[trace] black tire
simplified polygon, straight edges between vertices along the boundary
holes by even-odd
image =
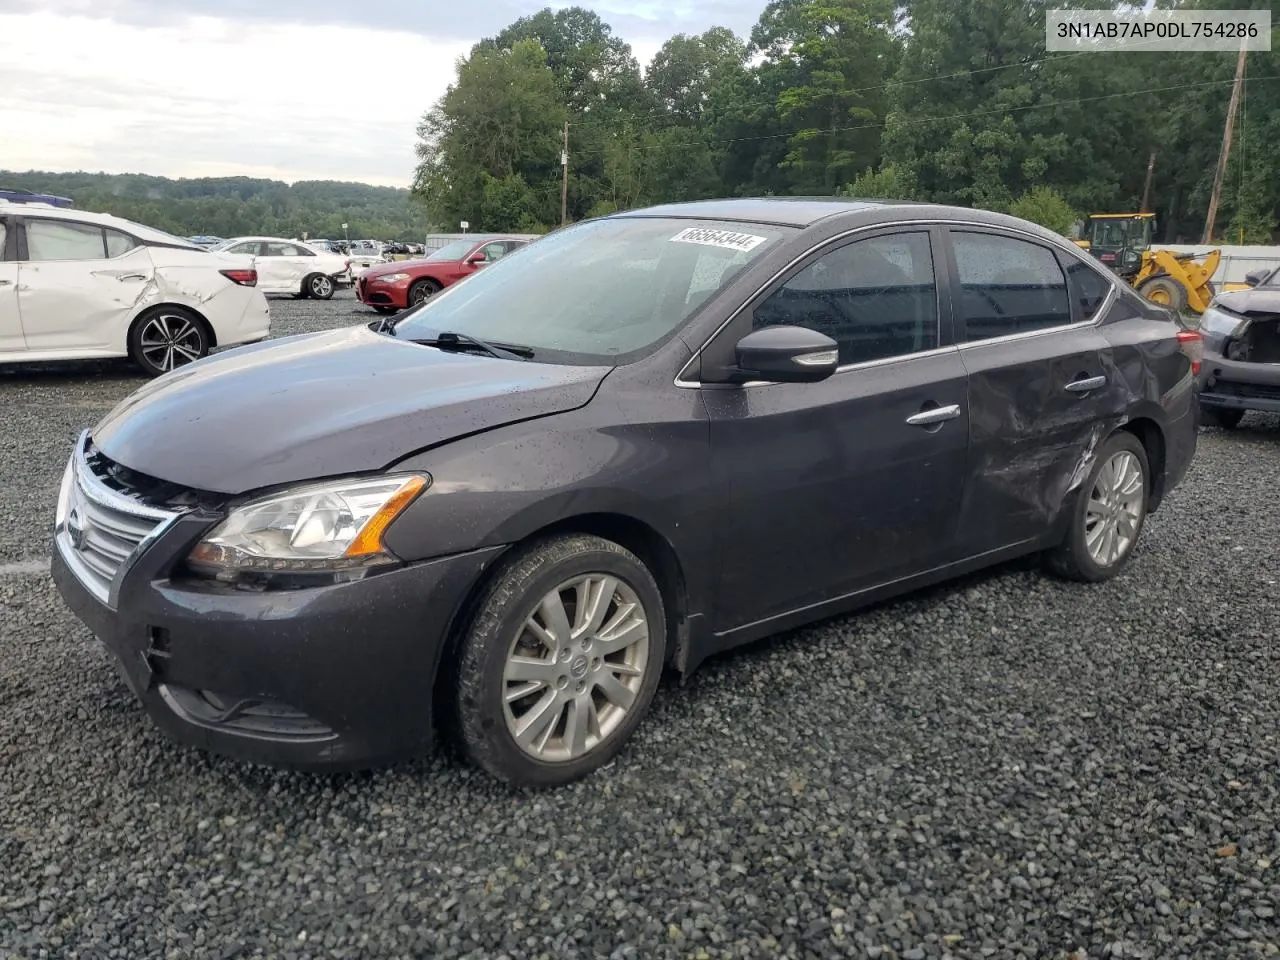
[[[517,553],[496,573],[479,598],[476,611],[457,655],[452,725],[465,757],[488,773],[515,786],[536,788],[559,786],[582,778],[609,762],[621,750],[647,712],[662,673],[666,646],[666,618],[662,596],[652,574],[638,558],[616,543],[594,536],[573,534],[556,536],[533,544]],[[608,574],[635,593],[647,619],[649,643],[645,665],[634,700],[611,733],[578,758],[548,763],[522,750],[509,728],[506,712],[504,671],[511,646],[522,634],[525,622],[547,594],[573,577],[596,573]]]
[[[304,281],[302,291],[305,295],[318,300],[328,300],[333,297],[336,287],[335,281],[330,277],[324,274],[317,273],[308,276]]]
[[[1188,294],[1184,287],[1168,275],[1161,275],[1149,279],[1143,283],[1139,289],[1139,293],[1145,298],[1168,308],[1179,314],[1185,313],[1188,305]]]
[[[177,305],[161,305],[145,311],[132,324],[126,341],[130,358],[149,377],[156,377],[208,355],[212,339],[205,321],[191,310]],[[166,332],[175,349],[165,349]]]
[[[1060,544],[1048,552],[1045,559],[1050,570],[1063,578],[1085,582],[1100,582],[1113,578],[1123,571],[1133,554],[1145,525],[1151,489],[1150,467],[1145,448],[1136,436],[1126,431],[1119,431],[1111,436],[1100,448],[1090,473],[1078,491],[1071,513],[1068,530]],[[1115,562],[1103,565],[1096,561],[1089,551],[1086,541],[1088,517],[1091,496],[1100,475],[1112,457],[1121,452],[1132,453],[1141,467],[1142,483],[1139,517],[1129,545]]]
[[[408,306],[412,308],[437,293],[442,289],[440,285],[434,281],[427,279],[417,280],[408,290]]]
[[[1207,424],[1226,430],[1233,430],[1239,425],[1244,416],[1245,411],[1237,409],[1230,409],[1201,407],[1202,421]]]

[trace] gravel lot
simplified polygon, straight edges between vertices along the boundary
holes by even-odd
[[[66,611],[42,571],[57,484],[72,437],[142,382],[123,365],[104,364],[0,372],[0,957],[856,957],[1199,958],[1280,956],[1280,653],[1280,419],[1251,414],[1234,434],[1206,429],[1192,475],[1148,526],[1139,556],[1121,580],[1092,588],[1045,579],[1027,562],[768,641],[711,662],[684,687],[668,679],[637,739],[614,766],[570,789],[532,796],[507,790],[443,757],[366,775],[320,778],[245,766],[174,747],[153,730],[95,642]],[[347,324],[368,315],[344,292],[329,303],[275,301],[278,334]]]

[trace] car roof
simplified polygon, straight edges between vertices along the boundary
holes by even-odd
[[[1060,247],[1079,253],[1079,249],[1061,235],[1029,221],[1006,214],[980,209],[918,201],[870,198],[806,197],[763,197],[708,200],[667,204],[616,213],[602,219],[618,219],[648,217],[659,218],[715,220],[800,228],[806,228],[823,221],[839,218],[853,220],[853,225],[864,226],[923,220],[956,221],[963,224],[1014,229],[1035,235]]]
[[[40,203],[16,203],[0,200],[0,215],[35,217],[45,219],[63,219],[117,229],[135,236],[144,241],[167,244],[185,243],[192,249],[202,249],[187,238],[175,236],[138,222],[129,220],[112,215],[73,208],[62,208]]]
[[[977,209],[906,200],[866,198],[814,197],[759,197],[720,199],[665,204],[613,214],[610,218],[656,217],[719,220],[731,222],[750,222],[803,228],[833,217],[863,214],[868,221],[893,221],[904,217],[917,218],[923,213],[971,222],[1007,226],[1015,222],[1025,227],[1025,223],[1005,215]]]

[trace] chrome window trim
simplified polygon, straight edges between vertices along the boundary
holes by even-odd
[[[1094,269],[1080,254],[1079,249],[1059,238],[1048,238],[1014,227],[981,223],[965,220],[931,218],[927,219],[884,222],[854,228],[835,235],[808,248],[779,269],[739,305],[704,341],[681,367],[673,382],[674,386],[685,389],[753,387],[776,384],[780,381],[751,381],[741,384],[704,383],[685,379],[684,375],[699,359],[706,349],[755,299],[803,260],[827,247],[862,233],[900,228],[943,226],[967,227],[998,234],[1013,234],[1046,247],[1057,247]],[[1059,326],[983,340],[958,343],[923,351],[838,367],[834,375],[851,370],[937,354],[947,350],[960,350],[991,344],[1006,343],[1069,330],[1098,326],[1102,317],[1118,297],[1114,278],[1108,277],[1100,270],[1096,270],[1109,284],[1108,294],[1091,319]],[[1064,282],[1070,280],[1063,270]]]

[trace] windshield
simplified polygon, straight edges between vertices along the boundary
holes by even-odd
[[[648,218],[620,218],[591,221],[557,231],[492,264],[402,316],[391,330],[400,339],[429,340],[446,331],[496,343],[529,346],[539,362],[612,363],[652,346],[681,327],[694,311],[742,270],[796,231],[792,228],[751,224]]]
[[[474,244],[474,241],[455,241],[436,250],[424,259],[437,261],[442,260],[460,260]]]

